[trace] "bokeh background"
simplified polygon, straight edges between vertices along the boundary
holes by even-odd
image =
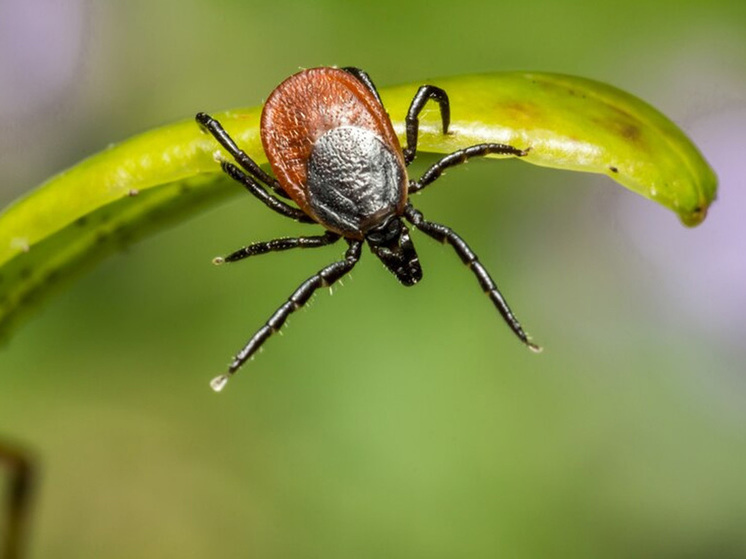
[[[0,201],[4,205],[53,174],[116,141],[196,112],[259,104],[277,83],[300,67],[352,64],[366,69],[380,86],[455,74],[503,70],[537,70],[576,74],[612,83],[651,102],[678,123],[699,145],[722,180],[719,198],[703,226],[686,230],[670,212],[619,188],[607,178],[538,168],[515,161],[469,163],[415,201],[429,218],[450,224],[471,243],[545,353],[535,356],[517,343],[451,250],[414,233],[426,276],[415,289],[403,289],[368,252],[344,287],[319,294],[218,397],[206,384],[299,282],[340,254],[340,247],[262,256],[235,266],[213,267],[210,259],[249,242],[297,233],[300,229],[244,195],[110,258],[51,301],[0,352],[0,437],[29,447],[41,467],[29,550],[31,558],[300,557],[348,558],[557,557],[746,558],[746,239],[743,149],[746,126],[746,4],[740,0],[614,1],[344,1],[132,0],[125,2],[0,0]],[[434,159],[421,157],[414,174]]]

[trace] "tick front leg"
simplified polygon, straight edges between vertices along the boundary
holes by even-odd
[[[33,475],[33,468],[31,460],[22,450],[0,443],[0,466],[7,465],[10,480],[7,495],[7,517],[6,526],[0,530],[0,534],[4,534],[4,541],[0,542],[0,557],[7,559],[19,559],[22,555],[30,510]]]
[[[443,134],[447,134],[450,123],[450,106],[447,93],[441,88],[431,85],[423,85],[418,90],[410,105],[405,121],[406,129],[407,147],[403,150],[405,162],[407,166],[414,160],[416,153],[418,137],[419,120],[418,117],[428,100],[434,100],[438,102],[441,114]]]
[[[271,335],[279,330],[290,315],[305,305],[317,289],[331,285],[351,271],[358,261],[361,254],[362,241],[354,240],[347,240],[349,246],[345,254],[344,260],[335,262],[327,266],[301,284],[281,307],[279,307],[262,328],[257,331],[242,350],[235,357],[229,367],[228,372],[215,378],[211,382],[211,387],[216,391],[222,390],[230,378],[261,346]]]
[[[489,274],[465,241],[451,229],[446,226],[425,220],[421,212],[408,205],[405,210],[405,216],[416,228],[440,242],[450,244],[461,259],[475,275],[481,287],[491,300],[505,321],[518,338],[530,349],[535,352],[540,352],[541,348],[530,340]]]
[[[297,248],[313,248],[325,246],[332,244],[340,239],[340,235],[331,231],[327,231],[324,235],[303,237],[285,238],[281,238],[263,242],[253,243],[238,250],[224,257],[216,257],[212,262],[216,264],[221,264],[225,262],[235,262],[251,256],[263,254],[270,252],[281,251]]]

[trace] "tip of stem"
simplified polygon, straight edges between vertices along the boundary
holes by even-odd
[[[225,387],[231,375],[226,374],[222,374],[214,378],[210,382],[210,387],[216,392],[221,392]]]
[[[537,354],[542,353],[543,349],[542,347],[530,341],[527,341],[526,344],[529,349],[533,352]]]
[[[224,263],[225,261],[226,260],[222,257],[218,256],[218,257],[213,258],[212,263],[215,265],[220,265]]]

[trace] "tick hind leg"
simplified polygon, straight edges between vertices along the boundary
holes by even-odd
[[[200,112],[196,115],[195,119],[201,127],[212,135],[221,145],[236,161],[243,168],[254,178],[267,185],[277,194],[285,198],[290,198],[282,189],[277,180],[262,170],[260,166],[243,151],[239,148],[235,142],[216,119],[205,113]]]
[[[350,74],[360,81],[374,96],[378,102],[382,105],[381,99],[376,87],[368,74],[364,70],[354,67],[344,67],[341,69]]]
[[[418,139],[419,123],[418,117],[428,100],[433,100],[438,102],[441,114],[443,134],[447,134],[450,123],[450,105],[447,93],[441,88],[431,85],[423,85],[418,90],[411,103],[405,120],[407,145],[403,151],[405,162],[407,166],[415,159]]]
[[[261,346],[271,335],[279,330],[291,314],[305,305],[317,289],[332,285],[342,277],[351,271],[358,261],[361,254],[362,241],[354,240],[347,240],[349,246],[343,260],[332,263],[321,270],[302,283],[293,293],[283,305],[279,307],[262,328],[255,333],[245,346],[234,358],[229,367],[228,372],[213,379],[211,385],[214,390],[221,391],[229,379]]]
[[[405,210],[405,217],[418,229],[429,236],[441,242],[450,244],[461,259],[473,272],[483,290],[489,297],[505,321],[518,338],[533,351],[538,352],[542,349],[532,342],[509,307],[490,275],[464,240],[451,229],[446,226],[425,220],[421,212],[408,205]]]
[[[0,513],[7,514],[6,525],[0,528],[0,535],[4,535],[4,541],[0,541],[0,557],[4,559],[17,559],[22,557],[30,509],[33,474],[33,467],[30,459],[22,450],[0,443],[0,470],[4,464],[9,471],[9,485],[8,485],[6,510]]]

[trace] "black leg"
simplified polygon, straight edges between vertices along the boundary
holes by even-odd
[[[422,85],[415,95],[411,103],[405,120],[406,128],[407,147],[403,151],[406,165],[409,165],[415,158],[417,146],[419,122],[418,117],[428,100],[432,99],[439,103],[442,121],[443,134],[447,134],[450,122],[450,106],[447,93],[443,89],[430,85]]]
[[[439,178],[447,168],[465,163],[469,158],[484,156],[491,154],[513,155],[521,157],[527,155],[531,148],[521,150],[510,145],[487,143],[471,146],[447,155],[431,166],[422,176],[418,181],[410,181],[409,190],[410,194],[417,192]]]
[[[238,164],[257,180],[267,185],[277,194],[285,198],[290,198],[280,186],[277,180],[269,175],[241,149],[237,145],[224,129],[220,123],[209,115],[201,112],[195,116],[196,121],[219,142],[228,153],[235,159]]]
[[[356,78],[367,87],[381,105],[383,105],[379,94],[376,88],[368,74],[364,71],[358,68],[354,67],[344,67],[341,69],[352,75]]]
[[[327,231],[324,235],[316,236],[274,239],[270,241],[253,243],[234,252],[224,257],[217,257],[212,261],[216,264],[221,264],[224,262],[235,262],[251,256],[263,254],[270,252],[287,250],[295,248],[314,248],[329,245],[339,240],[340,235],[331,231]]]
[[[303,223],[316,223],[311,218],[300,209],[293,207],[278,199],[272,196],[267,192],[250,176],[231,163],[223,162],[221,164],[222,168],[230,177],[244,185],[247,190],[271,209],[282,215]]]
[[[315,291],[321,287],[330,286],[346,274],[351,271],[360,258],[361,253],[362,241],[346,239],[349,245],[344,260],[335,262],[327,266],[301,284],[283,305],[277,309],[264,326],[257,331],[242,350],[237,354],[229,367],[228,372],[213,379],[210,386],[216,391],[220,391],[231,377],[260,347],[270,336],[281,328],[288,316],[306,304]]]
[[[481,287],[489,297],[508,325],[520,340],[532,350],[536,352],[542,351],[540,347],[531,342],[487,271],[479,261],[477,256],[470,248],[464,240],[448,227],[425,220],[421,212],[408,205],[405,210],[405,216],[415,227],[431,237],[441,242],[450,244],[464,263],[468,266],[475,275]]]
[[[4,541],[0,541],[0,556],[4,559],[19,559],[23,554],[31,498],[33,471],[32,462],[25,453],[19,449],[10,447],[4,444],[0,448],[0,465],[6,463],[10,473],[9,489],[7,493],[7,522],[5,527],[0,530],[0,534],[4,535]]]

